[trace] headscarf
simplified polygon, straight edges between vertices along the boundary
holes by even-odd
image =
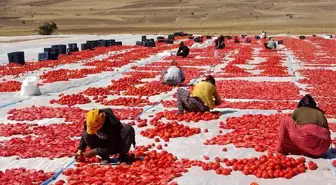
[[[86,118],[87,132],[90,135],[92,135],[97,133],[99,129],[101,129],[105,121],[105,113],[99,111],[99,109],[94,109],[90,111],[87,114]]]
[[[214,85],[215,86],[216,86],[214,77],[212,75],[208,75],[205,77],[205,81],[206,81]]]
[[[317,106],[317,105],[314,99],[308,94],[306,95],[302,98],[301,99],[299,102],[297,106],[298,108],[303,107],[308,107],[316,109],[322,112],[323,113],[325,112],[318,107]]]

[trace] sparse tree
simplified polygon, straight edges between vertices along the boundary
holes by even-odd
[[[46,23],[39,27],[39,31],[38,29],[40,35],[50,35],[55,32],[58,28],[56,23],[52,22],[48,22],[50,23]]]

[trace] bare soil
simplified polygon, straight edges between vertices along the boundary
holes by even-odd
[[[45,22],[53,21],[56,22],[59,28],[57,34],[94,34],[127,33],[165,34],[177,31],[181,31],[204,34],[258,34],[263,30],[271,34],[287,33],[291,34],[336,33],[336,0],[293,0],[289,1],[281,0],[275,0],[271,1],[265,0],[192,0],[0,0],[0,36],[27,35],[37,34],[36,29]]]

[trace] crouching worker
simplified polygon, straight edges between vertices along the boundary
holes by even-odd
[[[276,42],[274,38],[271,38],[270,40],[265,43],[264,44],[265,48],[268,49],[276,49]]]
[[[81,138],[77,154],[74,156],[77,157],[83,155],[86,157],[93,157],[97,155],[101,156],[101,164],[109,164],[110,160],[109,155],[119,154],[119,162],[132,162],[133,158],[127,154],[129,151],[132,144],[135,148],[135,132],[133,127],[128,124],[124,126],[121,123],[115,116],[110,108],[105,109],[95,109],[88,112],[86,116],[86,121],[84,124],[84,132]],[[91,150],[84,152],[87,146],[89,146]]]
[[[189,48],[182,42],[181,42],[178,50],[176,55],[179,56],[183,56],[181,57],[186,58],[189,54]]]
[[[327,120],[322,110],[316,106],[316,102],[314,100],[310,95],[306,95],[300,100],[298,104],[298,108],[292,113],[292,118],[283,118],[280,122],[279,137],[279,141],[277,151],[285,154],[289,154],[305,155],[311,157],[321,157],[329,148],[331,144],[331,139],[330,132],[328,126]]]
[[[171,66],[166,70],[162,72],[162,82],[163,84],[174,85],[180,85],[185,79],[184,73],[182,69],[178,66],[176,61],[172,61],[171,64]]]
[[[191,94],[186,90],[180,87],[177,91],[177,100],[178,114],[183,114],[184,110],[188,112],[206,112],[211,110],[214,109],[215,105],[220,105],[221,103],[221,99],[216,89],[215,81],[214,77],[209,75],[205,79],[205,80],[200,82],[195,85],[193,89]]]
[[[234,43],[240,43],[240,41],[238,37],[239,36],[234,36],[233,40],[234,38]]]
[[[224,49],[225,47],[224,39],[225,41],[225,39],[223,35],[219,36],[215,41],[215,49]]]

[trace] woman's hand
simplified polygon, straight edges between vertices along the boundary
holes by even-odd
[[[96,156],[98,153],[96,149],[92,149],[94,150],[91,150],[87,152],[84,153],[84,156],[88,158],[90,158]]]
[[[76,159],[81,156],[83,156],[83,152],[80,150],[79,149],[75,155],[74,154],[75,159]]]

